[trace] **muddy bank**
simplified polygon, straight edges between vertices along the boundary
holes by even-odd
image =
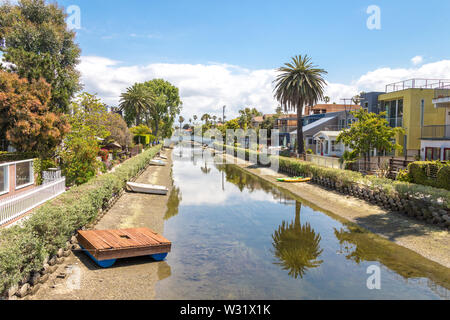
[[[154,262],[148,257],[142,257],[118,260],[112,268],[106,269],[101,269],[81,251],[75,250],[58,268],[36,294],[28,298],[35,300],[76,300],[109,299],[141,300],[155,299],[154,286],[160,280],[170,276],[171,272],[169,265],[165,262]],[[164,234],[164,219],[167,209],[167,203],[172,187],[171,171],[172,167],[172,159],[171,150],[161,152],[166,155],[168,164],[164,167],[158,166],[150,166],[135,182],[163,185],[169,188],[169,194],[165,196],[125,193],[93,229],[115,229],[141,227],[147,227],[159,233]]]
[[[430,260],[438,263],[450,269],[450,236],[449,232],[397,213],[387,211],[379,207],[354,197],[343,195],[334,191],[327,190],[311,183],[296,183],[292,184],[279,182],[275,178],[286,176],[270,169],[257,166],[248,162],[225,155],[230,163],[235,163],[238,167],[259,177],[270,183],[279,187],[306,201],[308,205],[326,213],[341,221],[348,221],[364,228],[388,240],[411,250]]]

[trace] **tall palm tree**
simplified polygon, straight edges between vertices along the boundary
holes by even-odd
[[[194,121],[194,125],[195,125],[198,118],[197,115],[194,115],[193,117]]]
[[[311,227],[309,222],[302,226],[300,220],[301,203],[296,201],[296,213],[294,222],[288,223],[284,220],[281,225],[274,233],[272,237],[275,256],[279,261],[274,264],[281,265],[283,269],[288,271],[289,275],[295,278],[302,278],[308,269],[319,267],[324,262],[318,259],[324,250],[320,248],[321,237]]]
[[[206,126],[211,118],[211,117],[210,115],[206,113],[207,114],[203,114],[201,118],[202,121],[205,121],[205,124]]]
[[[136,125],[137,126],[141,125],[142,119],[149,111],[154,102],[154,97],[152,93],[142,84],[136,83],[132,87],[128,87],[126,92],[121,94],[120,102],[119,106],[119,110],[125,112],[127,118],[133,117]]]
[[[212,118],[214,122],[214,125],[216,125],[217,116],[215,114]]]
[[[318,101],[323,99],[325,81],[322,76],[327,73],[324,69],[320,69],[313,65],[310,58],[307,55],[303,56],[299,55],[292,58],[292,61],[286,64],[278,69],[279,74],[276,79],[275,92],[274,96],[281,104],[285,111],[292,110],[297,110],[297,136],[298,154],[304,154],[303,128],[302,119],[304,105],[315,105]]]

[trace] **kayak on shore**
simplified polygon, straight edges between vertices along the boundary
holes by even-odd
[[[307,182],[311,180],[311,178],[299,177],[289,177],[287,178],[277,178],[277,181],[282,182],[289,182],[293,183],[300,182]]]

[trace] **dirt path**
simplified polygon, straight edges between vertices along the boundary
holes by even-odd
[[[118,260],[112,268],[106,269],[100,269],[82,251],[74,251],[62,264],[58,266],[58,270],[51,275],[49,279],[31,299],[36,300],[80,300],[103,299],[146,300],[155,298],[154,286],[158,281],[171,275],[170,266],[165,262],[154,262],[148,257],[134,258]],[[167,209],[168,196],[148,195],[129,193],[125,193],[95,227],[95,229],[114,229],[140,227],[147,227],[159,233],[164,233],[164,216]],[[172,167],[172,160],[171,149],[163,152],[168,158],[168,165],[163,167],[157,166],[151,166],[138,178],[136,182],[163,185],[169,188],[169,195],[172,187],[171,171]]]
[[[267,168],[262,168],[241,159],[236,163],[236,158],[226,155],[228,163],[234,163],[241,168],[305,200],[310,207],[325,212],[337,220],[352,222],[395,243],[411,250],[450,269],[450,233],[447,231],[397,213],[390,212],[357,198],[343,195],[334,191],[327,190],[314,184],[306,183],[296,183],[292,184],[277,182],[276,178],[284,175]]]

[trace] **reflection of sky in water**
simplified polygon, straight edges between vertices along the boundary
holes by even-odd
[[[439,298],[437,294],[430,289],[432,282],[425,278],[408,280],[381,263],[362,260],[359,264],[345,256],[356,250],[356,245],[349,242],[339,243],[334,230],[343,230],[344,238],[348,229],[339,222],[324,214],[305,206],[296,206],[295,201],[254,177],[237,170],[230,166],[216,166],[211,162],[197,161],[196,166],[186,159],[174,161],[173,176],[182,198],[177,214],[166,221],[164,234],[173,242],[173,248],[167,259],[173,274],[156,285],[157,299],[405,299],[416,298],[420,299]],[[301,264],[311,252],[321,252],[317,259],[321,261],[317,267],[306,268],[303,277],[294,278],[277,263],[272,237],[284,220],[291,229],[282,233],[287,245],[281,245],[281,254],[291,266]],[[368,290],[366,286],[368,266],[373,264],[381,267],[381,290]],[[316,251],[304,244],[312,241],[311,234],[303,230],[309,224],[314,235],[320,238]],[[365,256],[378,261],[384,260],[364,251]],[[400,270],[403,262],[397,261],[393,264]],[[447,293],[446,289],[439,287],[440,292]],[[296,216],[296,208],[301,210]]]

